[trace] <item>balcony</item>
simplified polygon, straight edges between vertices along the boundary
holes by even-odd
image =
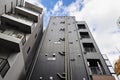
[[[93,44],[94,43],[83,43],[83,47],[86,53],[87,52],[96,52],[96,50]]]
[[[87,33],[89,32],[80,32],[81,39],[82,38],[90,38],[89,34]]]
[[[85,24],[77,24],[79,30],[80,29],[86,29]]]
[[[4,47],[2,50],[5,48],[6,50],[5,51],[7,50],[11,52],[12,50],[18,52],[20,51],[19,44],[25,45],[24,44],[26,41],[26,35],[25,37],[24,33],[19,32],[19,31],[8,29],[3,28],[3,26],[0,26],[0,44],[3,48]],[[2,28],[2,29],[1,30],[1,28]],[[1,49],[0,49],[0,50],[1,50]]]
[[[36,22],[38,22],[39,13],[37,12],[35,12],[29,9],[27,9],[23,7],[16,7],[15,9],[15,13],[30,19]]]
[[[7,50],[11,52],[19,52],[20,50],[19,43],[20,41],[19,40],[6,35],[0,33],[0,46],[1,46]]]
[[[23,17],[21,17],[17,15],[14,15],[10,14],[12,15],[4,14],[1,16],[1,23],[3,26],[9,28],[7,27],[14,29],[15,29],[19,31],[21,31],[26,33],[30,33],[34,30],[33,29],[35,26],[34,22]]]
[[[28,2],[25,2],[25,8],[26,8],[30,9],[39,13],[42,13],[43,9],[44,8],[40,8],[40,7],[35,5]]]
[[[92,80],[114,80],[116,79],[112,76],[102,75],[93,75],[92,78]]]

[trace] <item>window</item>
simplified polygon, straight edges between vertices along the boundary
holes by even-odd
[[[26,41],[26,37],[24,36],[22,40],[22,45],[24,45]]]
[[[95,48],[93,44],[94,43],[83,43],[83,45],[85,52],[96,52]]]
[[[80,32],[81,39],[82,38],[90,38],[89,34],[87,33],[89,32]]]
[[[30,46],[27,51],[27,55],[28,54],[30,50]]]
[[[62,21],[59,23],[64,24],[65,24],[65,21]]]
[[[59,32],[60,31],[65,31],[65,28],[60,28]]]
[[[73,42],[69,42],[69,44],[73,44]]]
[[[86,29],[85,24],[77,24],[79,30],[80,29]]]
[[[105,72],[101,63],[99,59],[88,59],[87,61],[90,73],[93,75],[101,75],[105,74]]]
[[[67,32],[70,33],[72,33],[72,31]]]
[[[35,39],[37,36],[37,32],[35,35]]]
[[[65,38],[59,38],[59,41],[65,41]]]
[[[61,44],[61,42],[54,42],[54,44]]]

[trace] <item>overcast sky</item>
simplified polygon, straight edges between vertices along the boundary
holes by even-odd
[[[51,15],[52,16],[75,16],[77,21],[86,21],[86,22],[88,25],[98,46],[102,54],[107,54],[108,57],[112,64],[113,65],[115,61],[119,58],[120,52],[120,28],[117,24],[117,21],[120,15],[120,0],[26,0],[40,6],[41,7],[44,9],[44,29],[45,29],[48,23],[47,23]]]

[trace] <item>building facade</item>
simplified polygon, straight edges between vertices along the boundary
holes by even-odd
[[[36,54],[35,54],[37,50],[38,45],[40,42],[43,32],[43,13],[42,11],[43,9],[39,7],[28,2],[25,2],[24,6],[23,7],[24,0],[0,0],[0,80],[25,80],[26,76],[27,75],[29,70],[31,66],[33,61],[34,61],[34,56],[36,56]]]
[[[38,55],[30,74],[28,79],[26,80],[115,80],[115,79],[112,74],[111,70],[112,66],[111,65],[107,65],[108,63],[108,59],[104,59],[107,57],[105,56],[103,56],[98,48],[96,43],[85,21],[76,21],[74,16],[55,16],[51,17],[48,25],[46,29],[42,38],[41,45],[40,43],[39,49],[37,53]]]
[[[51,17],[47,28],[44,33],[44,34],[42,38],[43,30],[43,9],[39,7],[28,2],[27,3],[26,1],[24,5],[24,0],[0,0],[0,80],[25,80],[25,78],[28,80],[116,80],[113,76],[112,66],[109,64],[109,60],[105,57],[107,56],[102,56],[88,27],[85,21],[76,21],[74,16],[59,16]]]

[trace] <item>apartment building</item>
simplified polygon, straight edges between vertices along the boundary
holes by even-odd
[[[31,66],[33,61],[34,61],[34,56],[36,56],[37,46],[38,48],[43,32],[43,10],[42,8],[32,4],[33,3],[26,2],[23,6],[24,0],[0,0],[0,80],[25,80],[27,74]]]
[[[47,28],[44,33],[39,49],[37,55],[38,53],[38,56],[34,64],[34,66],[28,79],[29,80],[115,80],[114,75],[114,71],[106,55],[102,55],[87,25],[85,21],[76,21],[74,16],[52,16],[49,21]]]

